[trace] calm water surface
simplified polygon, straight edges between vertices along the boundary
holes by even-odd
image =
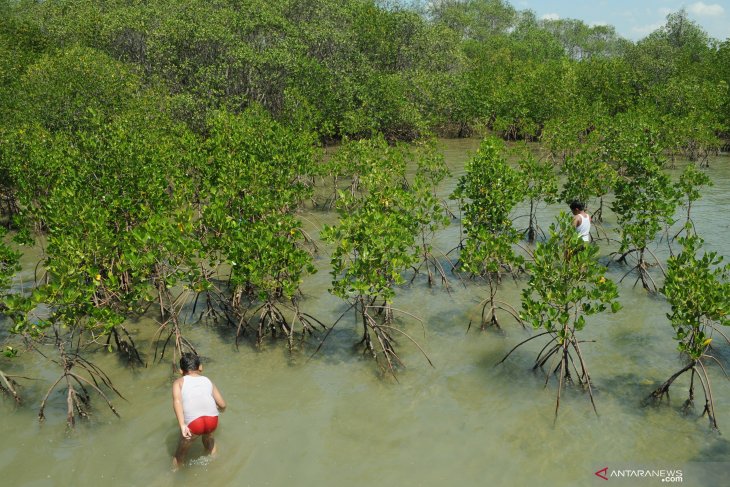
[[[649,296],[628,277],[620,287],[623,310],[615,315],[590,317],[583,338],[596,341],[583,347],[594,384],[599,417],[595,417],[586,394],[570,389],[565,393],[557,423],[553,419],[556,383],[544,387],[544,375],[530,372],[532,361],[544,342],[533,340],[498,367],[494,364],[531,333],[502,316],[503,331],[466,331],[470,320],[478,321],[478,303],[486,293],[476,282],[465,287],[454,280],[451,295],[437,287],[430,290],[420,278],[398,295],[395,306],[421,317],[426,325],[407,319],[401,325],[420,342],[436,367],[431,367],[414,346],[402,341],[400,350],[408,367],[398,375],[398,382],[381,375],[373,362],[351,347],[360,337],[351,320],[340,322],[319,354],[310,359],[311,350],[290,356],[282,343],[266,343],[261,351],[245,344],[236,351],[230,331],[209,325],[190,326],[189,335],[205,358],[205,373],[215,381],[229,404],[217,435],[220,453],[214,461],[202,456],[202,447],[193,448],[189,468],[173,474],[168,466],[179,434],[171,407],[169,362],[132,370],[121,367],[114,355],[98,354],[96,358],[128,400],[114,399],[121,420],[99,406],[92,419],[69,433],[65,427],[65,396],[55,392],[47,408],[47,421],[40,426],[36,419],[38,403],[56,371],[30,354],[10,362],[0,358],[0,368],[41,380],[22,382],[26,404],[18,409],[7,399],[0,400],[0,475],[3,485],[42,486],[72,485],[147,486],[182,485],[300,486],[581,485],[602,484],[592,473],[603,467],[687,468],[690,462],[730,462],[728,437],[710,433],[706,418],[683,417],[678,410],[685,397],[688,380],[680,379],[673,388],[671,406],[643,408],[640,401],[681,366],[665,314],[669,308],[662,299]],[[715,183],[692,212],[708,249],[730,255],[730,157],[714,158],[709,173]],[[319,261],[320,272],[306,281],[304,309],[326,321],[332,322],[344,310],[341,301],[327,294],[330,279],[326,248]],[[444,151],[454,175],[441,187],[444,197],[452,190],[478,140],[444,140]],[[711,370],[720,428],[730,433],[730,384],[716,365]],[[151,362],[150,320],[130,325]],[[459,242],[457,222],[437,235],[436,245],[446,252]],[[520,284],[506,281],[499,297],[518,306]],[[719,485],[716,480],[686,470],[683,485]],[[546,228],[562,206],[542,209],[541,222]],[[333,222],[333,215],[313,212],[306,217],[312,222]],[[723,343],[716,352],[727,368],[730,362],[730,347]],[[612,265],[609,275],[618,280],[626,270]],[[660,480],[639,480],[621,485],[657,485]],[[613,249],[602,243],[602,256]],[[665,244],[656,247],[663,259]],[[605,227],[613,226],[610,211]]]

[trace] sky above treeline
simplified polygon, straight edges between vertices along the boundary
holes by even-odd
[[[667,15],[685,8],[690,19],[696,22],[711,36],[722,41],[730,38],[730,0],[709,0],[705,1],[681,0],[509,0],[510,4],[518,10],[533,10],[538,18],[547,19],[569,18],[581,20],[588,25],[606,24],[614,26],[618,34],[625,38],[636,41],[644,37],[665,24]],[[429,4],[430,0],[400,0],[400,4],[407,4],[423,6]]]
[[[510,2],[517,10],[531,9],[536,13],[538,18],[572,18],[581,20],[589,25],[606,24],[615,26],[618,35],[635,41],[644,37],[663,25],[667,15],[685,8],[689,18],[695,21],[711,36],[721,40],[730,39],[730,0],[699,2],[676,0],[555,0],[548,1],[532,0],[514,0]]]

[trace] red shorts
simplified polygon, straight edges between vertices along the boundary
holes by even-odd
[[[217,428],[218,422],[218,416],[200,416],[188,424],[189,429],[192,434],[197,435],[209,434],[213,432]]]

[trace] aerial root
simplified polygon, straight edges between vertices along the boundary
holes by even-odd
[[[0,369],[0,392],[8,394],[13,398],[18,406],[21,402],[21,398],[16,389],[18,385],[13,376],[7,375]]]
[[[656,389],[647,397],[645,401],[660,402],[665,397],[669,400],[669,390],[672,384],[676,379],[689,370],[693,370],[693,376],[694,374],[694,370],[695,362],[693,361],[674,374],[666,381],[662,385]]]

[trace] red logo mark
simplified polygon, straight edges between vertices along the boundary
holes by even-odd
[[[608,480],[607,473],[607,467],[604,467],[604,468],[595,472],[595,475],[604,480]]]

